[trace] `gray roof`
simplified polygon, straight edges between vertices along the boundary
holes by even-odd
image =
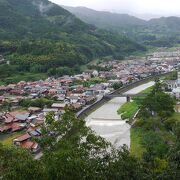
[[[169,84],[173,85],[179,81],[176,80],[165,80],[164,82],[165,84]]]
[[[42,112],[58,112],[58,109],[56,108],[48,108],[50,109],[46,108],[42,110],[44,111]]]
[[[16,115],[16,119],[19,120],[24,121],[28,119],[26,118],[28,118],[30,114],[28,113],[24,114],[18,114]]]

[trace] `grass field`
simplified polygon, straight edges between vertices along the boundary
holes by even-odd
[[[122,119],[124,120],[125,119],[129,119],[133,118],[133,117],[138,110],[138,106],[136,102],[134,101],[132,102],[128,102],[122,105],[118,111],[118,114],[121,114]]]
[[[153,86],[150,87],[140,92],[140,94],[147,94],[151,93],[152,89],[153,91]]]
[[[24,133],[24,131],[20,131],[22,132],[19,132],[8,135],[8,137],[6,137],[2,140],[0,140],[1,143],[6,146],[12,146],[12,144],[13,140],[19,136],[23,135]]]
[[[171,119],[176,119],[174,120],[180,121],[180,113],[176,112],[175,111],[171,117]]]
[[[139,108],[138,104],[141,103],[144,98],[145,97],[134,97],[133,100],[134,101],[128,102],[122,105],[118,111],[118,114],[121,114],[121,116],[123,120],[126,119],[132,119],[135,114],[138,110]],[[150,87],[140,92],[142,94],[148,94],[152,91],[153,87]]]
[[[42,79],[46,79],[48,76],[46,74],[42,73],[37,73],[39,74],[33,73],[18,73],[20,74],[13,75],[9,77],[1,79],[0,80],[0,85],[15,83],[17,83],[21,81],[36,81]]]
[[[131,128],[131,142],[130,151],[132,155],[136,157],[141,158],[143,153],[145,150],[141,144],[143,134],[144,134],[142,129],[138,128]]]

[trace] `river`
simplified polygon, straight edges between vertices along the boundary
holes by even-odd
[[[126,98],[124,97],[117,97],[108,102],[92,113],[85,119],[86,121],[86,125],[92,129],[97,135],[99,135],[104,138],[109,142],[110,142],[117,148],[125,144],[126,145],[130,148],[130,125],[121,119],[120,115],[117,114],[117,110],[126,102]],[[125,94],[136,94],[154,85],[154,82],[151,82],[144,84],[134,88],[124,93]]]

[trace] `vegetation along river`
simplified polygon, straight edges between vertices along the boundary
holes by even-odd
[[[120,115],[117,114],[117,110],[126,102],[126,98],[124,97],[116,97],[118,98],[114,98],[110,101],[89,115],[86,119],[86,125],[92,129],[98,135],[99,135],[104,138],[108,141],[110,142],[117,148],[125,144],[126,145],[130,148],[130,125],[123,120],[121,119]],[[131,94],[136,94],[150,87],[154,84],[154,82],[151,82],[144,84],[134,88],[124,93]]]

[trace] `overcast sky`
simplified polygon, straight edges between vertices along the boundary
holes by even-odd
[[[118,12],[123,12],[121,13],[127,12],[131,12],[139,14],[151,14],[170,15],[179,15],[180,13],[180,0],[51,0],[51,1],[56,3],[59,4],[71,6],[83,6],[91,8],[98,10],[108,10]]]

